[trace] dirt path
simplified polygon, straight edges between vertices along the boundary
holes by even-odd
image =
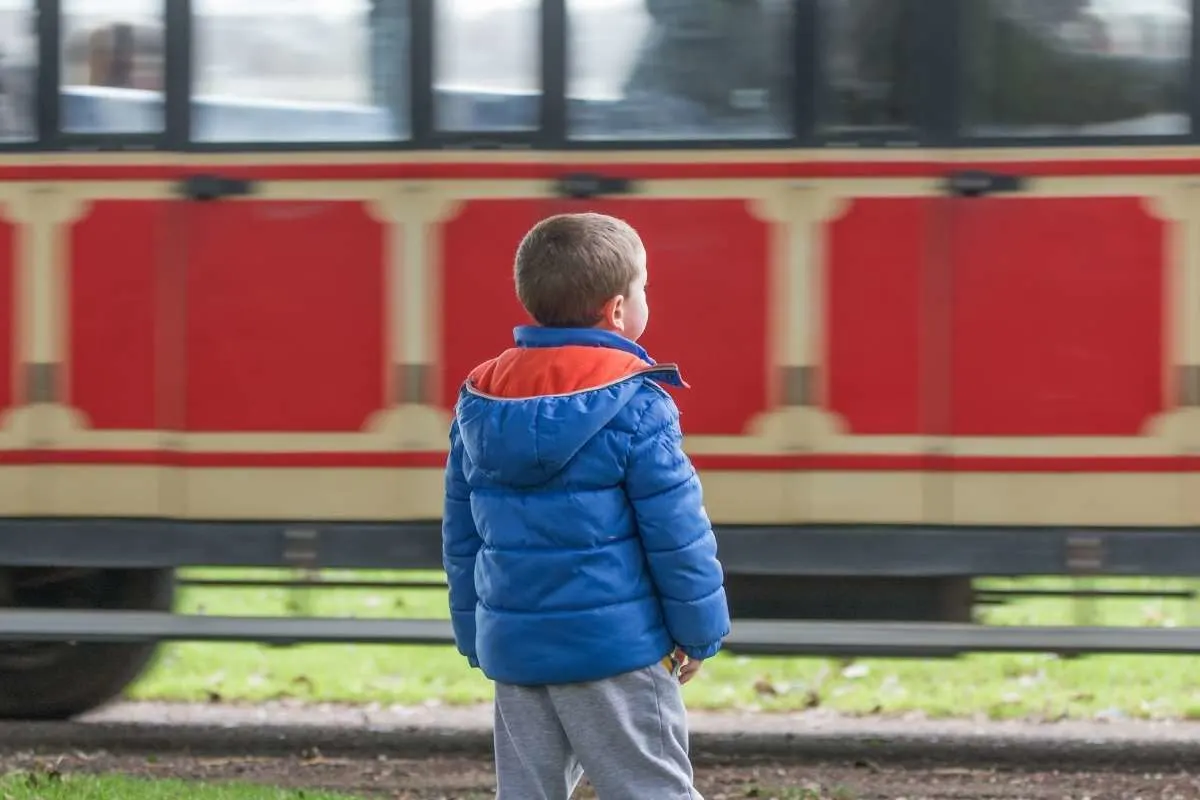
[[[1200,778],[1180,773],[1030,772],[956,768],[905,769],[864,763],[795,765],[747,760],[723,763],[700,763],[697,772],[697,786],[708,800],[743,798],[778,798],[782,800],[983,800],[995,798],[1031,800],[1192,800],[1200,797]],[[0,757],[0,769],[57,770],[62,772],[107,773],[217,781],[255,782],[291,788],[340,790],[373,797],[412,800],[484,800],[495,792],[490,761],[460,758],[390,759],[330,759],[316,753],[290,758],[233,757],[215,758],[175,756],[162,758],[73,751],[59,755],[35,756],[19,754]],[[577,800],[596,797],[586,786],[576,793]]]
[[[690,716],[692,750],[697,758],[767,756],[781,760],[824,763],[860,760],[912,766],[999,766],[1026,769],[1055,769],[1065,762],[1138,770],[1171,770],[1200,763],[1200,722],[1086,721],[1043,723],[1021,721],[931,720],[918,716],[854,718],[818,710],[791,714],[692,712]],[[364,754],[414,758],[430,755],[490,757],[492,744],[490,708],[478,707],[382,708],[276,702],[259,705],[187,704],[124,704],[112,706],[69,726],[10,726],[0,729],[0,750],[6,741],[40,743],[53,747],[92,742],[97,746],[135,754],[166,749],[217,756],[250,752],[260,755],[289,756],[313,747],[330,756],[358,758]]]
[[[1020,798],[1031,800],[1200,800],[1200,725],[1184,723],[1102,722],[1040,724],[1027,722],[931,721],[915,717],[855,719],[822,712],[784,715],[693,715],[693,743],[698,786],[708,800],[751,798],[790,800],[885,800]],[[0,772],[14,769],[126,774],[222,781],[249,781],[295,788],[328,788],[378,797],[418,800],[474,800],[494,796],[489,716],[487,708],[357,708],[276,703],[259,706],[120,704],[73,723],[0,724]],[[576,798],[595,797],[584,788]]]

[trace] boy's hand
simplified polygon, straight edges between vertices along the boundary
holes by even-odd
[[[681,684],[687,684],[701,669],[703,661],[689,658],[682,649],[677,647],[673,655],[676,662],[682,664],[679,671],[679,679]]]

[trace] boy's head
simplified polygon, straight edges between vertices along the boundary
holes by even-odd
[[[647,279],[646,253],[637,231],[621,220],[597,213],[579,213],[553,216],[541,221],[528,232],[518,248],[515,263],[515,278],[518,297],[532,318],[543,327],[595,327],[609,330],[636,341],[645,330],[649,314],[645,291]]]

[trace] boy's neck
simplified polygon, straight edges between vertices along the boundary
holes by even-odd
[[[638,344],[638,339],[627,336],[624,330],[617,327],[607,320],[593,326],[593,329],[603,331],[620,337],[634,344]]]

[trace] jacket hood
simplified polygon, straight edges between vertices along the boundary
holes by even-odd
[[[631,376],[614,385],[566,395],[554,395],[513,400],[482,395],[468,386],[461,395],[456,412],[464,449],[471,462],[491,481],[510,486],[530,487],[543,484],[555,477],[582,448],[619,414],[641,388],[642,380]]]
[[[475,369],[462,389],[456,408],[456,418],[467,457],[492,482],[519,487],[532,487],[546,483],[563,470],[573,457],[623,410],[649,379],[685,386],[674,365],[657,366],[638,345],[602,331],[517,328],[517,346]]]

